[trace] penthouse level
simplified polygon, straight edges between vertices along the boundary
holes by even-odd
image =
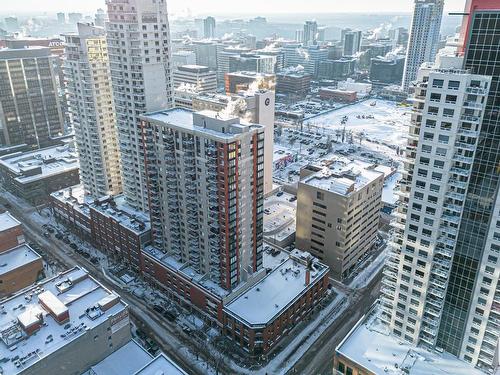
[[[0,303],[0,374],[77,374],[81,373],[127,343],[131,338],[129,322],[128,307],[117,294],[107,289],[90,276],[85,269],[76,267],[44,282],[36,284],[5,300]]]

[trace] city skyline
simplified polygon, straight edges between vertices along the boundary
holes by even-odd
[[[288,1],[286,5],[286,12],[283,12],[281,1],[274,1],[272,5],[264,0],[255,0],[251,7],[238,9],[238,14],[252,15],[260,13],[269,14],[314,13],[312,9],[322,9],[322,13],[368,13],[372,12],[383,13],[412,13],[414,0],[384,0],[376,2],[360,1],[348,3],[337,1],[326,4],[321,0],[313,0],[307,3],[297,0]],[[61,11],[70,12],[84,12],[92,13],[99,8],[106,9],[105,0],[89,0],[74,7],[74,2],[63,0],[49,0],[44,2],[42,8],[37,0],[25,0],[19,3],[8,3],[9,8],[5,8],[1,13],[26,13],[26,9],[30,9],[30,13],[35,12],[53,13]],[[187,14],[188,10],[193,14],[207,15],[205,14],[226,15],[233,14],[222,1],[211,2],[209,6],[205,0],[189,0],[187,1],[171,1],[167,2],[169,13],[176,14]],[[462,11],[465,5],[465,0],[447,0],[444,7],[445,11]]]

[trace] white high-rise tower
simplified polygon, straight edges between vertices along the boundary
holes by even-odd
[[[108,52],[104,28],[86,24],[78,23],[78,33],[65,35],[65,49],[66,59],[64,70],[72,123],[74,127],[80,162],[80,179],[86,192],[94,197],[98,197],[110,194],[115,195],[121,192],[120,160],[113,99],[109,68]]]
[[[411,82],[417,78],[417,74],[420,67],[424,62],[434,62],[437,51],[439,39],[444,2],[444,0],[415,0],[415,6],[407,50],[407,54],[402,84],[404,91],[408,91]]]
[[[170,35],[166,0],[107,0],[109,21],[106,25],[114,99],[115,103],[122,164],[123,191],[129,204],[134,208],[144,211],[148,211],[148,196],[144,168],[144,154],[141,135],[139,116],[143,113],[173,107],[173,94],[171,65]]]

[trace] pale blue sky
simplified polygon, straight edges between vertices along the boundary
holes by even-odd
[[[185,12],[186,8],[190,9],[193,14],[217,13],[248,14],[260,13],[264,14],[285,12],[290,13],[315,13],[360,12],[366,13],[373,12],[411,12],[413,0],[353,0],[349,1],[343,0],[167,0],[170,13]],[[2,12],[42,12],[73,11],[92,12],[99,7],[105,8],[105,0],[22,0],[14,1],[2,0]],[[462,11],[466,0],[445,0],[445,10],[450,11]]]

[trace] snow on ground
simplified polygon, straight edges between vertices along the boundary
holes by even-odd
[[[324,308],[320,312],[303,330],[296,335],[294,339],[265,366],[258,370],[258,374],[286,374],[314,343],[329,325],[342,314],[349,305],[344,294],[340,293]],[[251,371],[249,373],[256,373]]]
[[[363,269],[348,285],[352,288],[361,288],[366,287],[384,265],[388,255],[389,250],[387,245],[384,250],[372,261],[365,267]]]
[[[410,117],[408,108],[399,106],[393,102],[381,100],[375,100],[369,99],[311,118],[305,122],[305,126],[310,125],[319,128],[336,129],[341,130],[345,126],[346,130],[350,130],[356,133],[364,132],[367,138],[374,139],[396,145],[403,146],[406,141],[405,135],[407,134]],[[341,122],[346,115],[347,120],[344,126]]]

